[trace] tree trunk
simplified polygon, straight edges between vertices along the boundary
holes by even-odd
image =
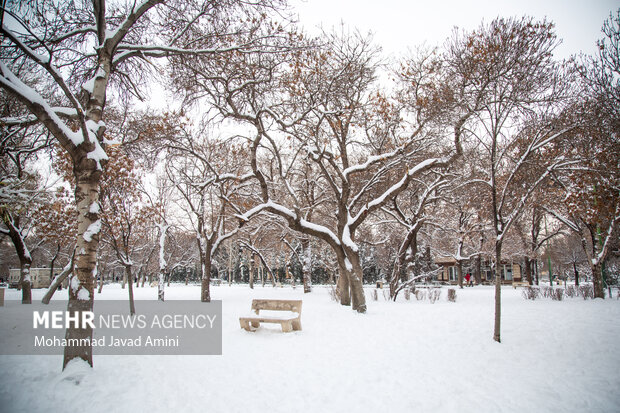
[[[482,261],[481,254],[478,254],[475,259],[474,274],[474,278],[476,282],[477,285],[480,285],[482,283],[481,268],[482,266],[481,259]]]
[[[60,244],[57,244],[57,250],[55,254],[52,258],[50,262],[50,273],[49,277],[50,281],[50,285],[53,281],[54,279],[54,274],[55,262],[57,259],[61,248]]]
[[[496,251],[495,276],[495,309],[494,330],[494,334],[493,339],[500,344],[501,340],[500,332],[501,324],[501,272],[500,268],[501,264],[501,242],[497,242],[495,247]]]
[[[575,286],[578,287],[579,285],[579,274],[576,266],[576,262],[574,261],[572,262],[573,266],[575,281]]]
[[[31,304],[32,300],[31,291],[32,283],[30,271],[31,263],[27,260],[20,263],[20,282],[22,293],[22,304]]]
[[[341,301],[341,305],[347,306],[351,306],[351,300],[349,280],[348,272],[345,268],[344,263],[339,263],[339,273],[338,284],[337,289],[338,289]]]
[[[255,258],[254,254],[250,260],[250,254],[249,251],[247,255],[249,278],[249,285],[250,289],[254,289],[254,273],[255,262]]]
[[[303,257],[304,260],[302,270],[304,293],[310,293],[312,290],[312,283],[311,279],[312,267],[312,255],[310,239],[306,237],[307,238],[302,239]]]
[[[538,266],[538,262],[536,258],[535,258],[533,259],[532,260],[532,266],[535,277],[535,283],[538,287],[539,283],[539,277]]]
[[[98,294],[101,294],[103,288],[104,282],[104,275],[102,272],[100,275],[98,291]]]
[[[592,265],[591,264],[593,279],[594,298],[605,298],[605,292],[603,280],[602,269],[602,265],[600,261],[596,261],[596,264]]]
[[[362,313],[366,312],[365,294],[363,288],[363,271],[360,263],[359,254],[353,251],[348,251],[349,255],[348,259],[343,257],[341,262],[339,264],[340,273],[339,282],[339,286],[341,297],[341,305],[352,305],[352,309]]]
[[[91,206],[99,204],[99,182],[101,171],[95,168],[91,170],[80,170],[80,165],[74,168],[76,179],[75,197],[78,215],[78,234],[76,242],[75,266],[70,284],[69,293],[68,311],[71,315],[82,319],[81,313],[93,311],[94,291],[94,286],[96,275],[97,251],[99,242],[100,222],[97,209]],[[65,336],[67,343],[79,343],[75,345],[68,345],[64,347],[63,370],[70,361],[76,358],[81,358],[92,367],[93,363],[92,354],[92,345],[82,343],[91,343],[93,330],[86,324],[85,328],[77,328],[73,327],[67,328]]]
[[[533,285],[532,270],[531,260],[528,256],[524,256],[524,265],[525,267],[524,272],[525,272],[528,283],[530,286]]]
[[[463,286],[463,278],[462,267],[462,263],[460,260],[457,264],[457,277],[458,285],[462,290]]]
[[[22,290],[22,304],[31,304],[31,280],[30,269],[32,262],[31,256],[21,232],[19,221],[20,221],[19,217],[15,218],[12,214],[1,207],[0,212],[4,223],[7,227],[9,231],[9,236],[14,246],[20,262],[20,276],[17,288]]]
[[[128,281],[129,304],[130,314],[131,316],[135,315],[135,306],[134,302],[133,285],[133,277],[131,269],[131,266],[126,265],[125,268],[125,275]]]
[[[201,276],[201,302],[211,302],[210,291],[211,263],[211,249],[209,245],[204,255],[201,259],[202,263],[201,268],[202,273]]]

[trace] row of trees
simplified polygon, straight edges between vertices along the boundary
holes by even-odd
[[[370,37],[343,28],[310,39],[285,18],[286,5],[277,1],[167,1],[74,3],[40,0],[3,7],[0,86],[4,91],[2,121],[2,231],[10,237],[21,260],[24,302],[30,301],[28,269],[32,262],[26,238],[28,215],[38,223],[31,239],[64,245],[72,264],[69,311],[91,311],[98,271],[113,263],[123,266],[131,294],[133,277],[145,273],[149,262],[157,261],[160,299],[164,299],[164,277],[176,266],[200,268],[201,301],[210,301],[209,283],[213,268],[230,268],[239,250],[246,251],[248,266],[272,274],[284,249],[302,269],[304,290],[310,292],[314,256],[337,278],[340,302],[363,314],[367,308],[362,286],[365,267],[381,268],[389,279],[392,298],[418,277],[428,276],[433,270],[431,255],[452,257],[458,264],[486,259],[499,266],[507,254],[522,256],[528,278],[546,240],[561,232],[576,234],[590,262],[596,297],[604,296],[602,265],[616,246],[619,214],[619,16],[606,20],[598,56],[560,62],[552,56],[558,42],[551,23],[527,18],[497,19],[470,32],[455,30],[440,49],[419,49],[397,62],[386,64]],[[185,109],[161,113],[136,109],[130,102],[143,97],[149,82],[161,82]],[[41,191],[42,184],[31,163],[50,152],[57,177],[75,192],[71,202],[64,191]],[[495,341],[500,341],[501,275],[496,271]],[[90,347],[66,347],[64,365],[77,356],[93,364]],[[67,338],[92,338],[91,329],[67,329]],[[547,216],[554,230],[541,227]],[[146,184],[143,174],[155,170]],[[34,213],[34,200],[42,207]]]

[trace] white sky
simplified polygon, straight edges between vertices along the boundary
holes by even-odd
[[[556,50],[556,57],[563,59],[578,53],[595,54],[595,41],[603,36],[600,30],[605,19],[620,7],[620,1],[615,0],[433,0],[291,0],[290,4],[298,15],[300,21],[308,30],[321,24],[326,28],[339,25],[341,21],[352,27],[357,27],[362,32],[373,31],[375,42],[383,47],[385,53],[398,55],[406,52],[408,48],[419,45],[425,42],[430,46],[439,45],[450,35],[454,26],[468,30],[476,29],[483,20],[487,22],[499,16],[504,17],[528,15],[538,19],[546,17],[556,24],[556,34],[564,41]]]

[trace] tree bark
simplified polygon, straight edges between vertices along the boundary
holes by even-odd
[[[358,253],[353,251],[348,251],[348,257],[343,256],[339,258],[339,268],[340,272],[339,283],[339,288],[341,296],[341,305],[352,305],[352,309],[362,313],[366,312],[365,294],[363,288],[363,271]]]
[[[78,236],[76,242],[75,265],[69,288],[69,295],[68,312],[74,317],[79,312],[78,319],[82,319],[81,312],[93,311],[94,289],[97,254],[100,234],[98,228],[100,224],[98,213],[98,208],[91,208],[92,204],[99,205],[99,180],[102,172],[96,168],[94,160],[89,162],[84,161],[89,168],[78,165],[74,170],[76,181],[75,197],[78,215]],[[81,358],[92,367],[93,363],[91,345],[67,345],[64,350],[63,370],[70,361],[76,358]],[[93,330],[87,325],[83,328],[77,328],[73,327],[67,328],[65,336],[67,343],[91,343]]]
[[[500,327],[501,329],[501,273],[500,269],[501,263],[501,242],[497,242],[495,247],[496,251],[495,278],[495,309],[494,330],[494,334],[493,338],[496,342],[501,343]]]
[[[576,262],[574,261],[572,262],[573,266],[575,281],[575,286],[578,287],[579,285],[579,274],[576,266]]]
[[[344,262],[341,263],[339,263],[339,273],[338,284],[337,288],[340,295],[341,305],[346,306],[351,306],[351,300],[349,280],[348,272],[345,267]]]
[[[482,266],[481,259],[482,261],[481,254],[478,254],[475,259],[474,274],[474,278],[476,282],[477,285],[480,285],[482,283],[481,268]]]
[[[457,266],[457,277],[458,285],[462,290],[463,286],[463,279],[462,262],[460,261],[458,261]]]
[[[591,265],[593,277],[594,298],[605,298],[605,292],[602,273],[602,266],[601,262],[597,261],[596,264]]]
[[[32,302],[31,290],[32,284],[30,272],[31,262],[30,260],[20,262],[20,282],[22,293],[22,304],[31,304]]]
[[[306,237],[302,239],[301,245],[302,243],[303,254],[304,260],[302,269],[303,273],[302,275],[303,281],[304,293],[310,293],[312,290],[312,283],[311,279],[312,267],[312,255],[310,239]]]
[[[528,283],[530,286],[533,285],[532,270],[531,260],[528,256],[524,256],[524,265],[525,267],[524,272],[525,272]]]
[[[133,277],[131,269],[131,266],[127,265],[125,267],[125,275],[128,281],[129,306],[130,314],[131,316],[135,315],[135,307],[133,289]]]
[[[201,302],[211,302],[210,290],[211,264],[211,251],[209,247],[201,259],[202,262],[201,265],[202,272],[201,277]]]

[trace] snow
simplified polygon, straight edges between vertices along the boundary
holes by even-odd
[[[99,233],[101,229],[102,224],[100,219],[97,219],[96,221],[89,225],[89,226],[83,235],[84,240],[88,242],[92,242],[92,236]],[[92,204],[91,207],[92,209]]]
[[[97,168],[98,170],[102,170],[101,161],[106,159],[107,161],[108,157],[104,150],[95,137],[90,139],[95,143],[95,149],[87,154],[87,158],[95,160],[97,164]]]
[[[95,74],[92,78],[88,80],[82,85],[82,89],[83,89],[90,94],[93,94],[96,79],[100,78],[104,78],[106,77],[106,73],[103,67],[99,66]]]
[[[99,214],[100,212],[100,206],[98,202],[96,201],[91,204],[89,209],[89,213],[95,214]]]
[[[61,373],[62,356],[0,356],[0,410],[14,412],[108,412],[112,411],[185,412],[287,412],[291,411],[360,412],[576,412],[614,412],[620,403],[620,352],[614,350],[620,340],[620,300],[523,300],[520,289],[506,287],[502,292],[503,312],[501,345],[493,341],[493,287],[481,286],[459,290],[456,303],[447,302],[445,290],[437,302],[398,299],[396,303],[386,301],[379,290],[379,301],[371,301],[367,287],[368,313],[361,315],[330,300],[326,286],[316,286],[310,295],[300,289],[213,285],[212,297],[223,301],[223,356],[95,356],[93,370],[78,360]],[[303,299],[302,332],[282,333],[279,324],[265,324],[252,334],[241,329],[237,317],[249,313],[252,298]],[[170,285],[165,298],[199,300],[200,286]],[[126,299],[128,291],[117,284],[107,285],[95,299]],[[157,288],[135,288],[136,299],[157,299]],[[20,292],[7,290],[7,299],[20,299]],[[33,290],[33,300],[41,299],[44,290]],[[67,292],[61,291],[53,299],[65,298]],[[139,383],[128,391],[127,383]]]
[[[273,209],[283,215],[291,218],[295,220],[297,217],[296,213],[285,207],[270,200],[269,201],[258,205],[241,215],[236,215],[236,217],[247,222],[253,216],[266,209]],[[340,241],[331,230],[324,226],[316,224],[301,218],[299,222],[302,227],[309,229],[315,232],[327,235],[335,245],[340,245]]]
[[[79,289],[79,281],[77,276],[72,276],[70,280],[70,286],[71,290],[75,292],[76,291]]]
[[[90,297],[88,290],[84,288],[83,288],[78,291],[77,298],[79,300],[87,301],[91,298]]]
[[[12,73],[6,65],[0,62],[0,70],[6,78],[0,77],[0,82],[1,82],[31,102],[40,106],[45,111],[47,115],[69,140],[76,146],[84,142],[83,136],[79,133],[73,131],[62,122],[57,114],[44,98],[32,88],[25,84],[16,76]]]

